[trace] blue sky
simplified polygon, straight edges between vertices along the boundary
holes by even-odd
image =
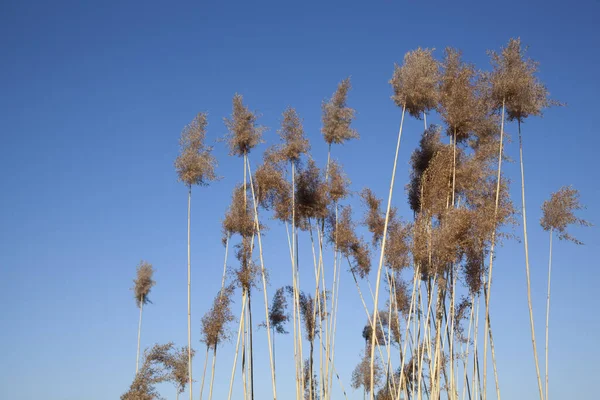
[[[386,196],[400,112],[389,98],[392,66],[415,47],[435,47],[438,57],[446,45],[462,49],[467,60],[488,69],[486,50],[502,47],[510,37],[520,36],[542,68],[540,76],[555,97],[569,106],[547,111],[543,119],[532,119],[523,126],[534,309],[539,340],[542,344],[548,239],[538,224],[541,202],[562,185],[573,184],[589,208],[581,215],[598,225],[600,192],[594,172],[600,140],[592,120],[598,109],[600,32],[597,23],[599,1],[427,2],[378,0],[351,2],[110,2],[0,2],[0,133],[0,190],[0,398],[15,400],[42,397],[52,400],[115,399],[126,390],[133,376],[138,315],[130,290],[137,262],[143,258],[155,264],[157,285],[144,315],[142,346],[171,340],[180,346],[186,344],[186,188],[177,182],[173,166],[180,130],[201,110],[209,113],[208,139],[212,142],[225,133],[222,117],[229,115],[233,93],[240,92],[249,106],[262,114],[261,123],[271,128],[264,137],[272,144],[282,111],[290,104],[302,115],[315,159],[323,165],[327,151],[320,135],[320,105],[343,77],[353,77],[349,104],[358,110],[355,125],[362,139],[334,149],[334,156],[345,166],[355,191],[368,185],[381,197]],[[585,246],[555,243],[551,332],[551,395],[555,398],[592,398],[595,363],[600,354],[594,342],[599,330],[597,284],[600,274],[595,255],[600,250],[598,228],[572,230]],[[522,243],[510,242],[498,251],[492,300],[492,316],[503,398],[534,398],[537,394],[529,330]],[[242,161],[228,156],[223,143],[214,144],[222,180],[208,188],[194,189],[192,202],[193,338],[199,349],[199,321],[219,287],[224,252],[220,242],[220,222],[235,183],[241,180]],[[336,364],[350,398],[363,396],[349,388],[350,376],[362,346],[361,329],[366,320],[350,276],[343,273]],[[271,271],[271,294],[276,286],[288,284],[289,268],[284,230],[273,221],[265,238],[266,265]],[[410,217],[403,188],[408,176],[408,159],[422,131],[422,122],[408,118],[401,148],[394,203],[406,218]],[[290,337],[278,337],[278,391],[288,393],[293,388]],[[224,397],[231,367],[232,343],[220,349],[215,398]],[[257,357],[257,399],[270,395],[267,357]],[[520,205],[518,162],[506,165],[515,204]],[[517,161],[516,125],[506,126],[516,139],[506,147],[508,154]],[[255,336],[257,354],[266,354],[266,340],[262,332]],[[200,379],[203,355],[194,360],[195,379]],[[250,156],[254,166],[259,161],[264,145]],[[164,396],[174,397],[175,388],[160,386]],[[255,321],[263,320],[257,300]]]

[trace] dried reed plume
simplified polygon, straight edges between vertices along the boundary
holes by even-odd
[[[190,124],[185,127],[181,134],[180,143],[180,155],[176,158],[175,167],[180,181],[185,183],[188,186],[196,185],[205,186],[211,181],[218,179],[215,173],[215,169],[217,165],[217,161],[211,153],[212,147],[205,145],[205,141],[207,121],[207,114],[203,113],[199,113]]]
[[[556,192],[552,194],[549,200],[544,201],[542,207],[543,215],[540,221],[542,228],[546,231],[557,231],[559,240],[567,240],[577,244],[584,244],[566,232],[569,225],[592,226],[588,221],[576,217],[574,211],[580,210],[586,208],[579,201],[580,196],[578,191],[570,186],[566,186],[561,188]]]
[[[201,333],[202,335],[201,342],[205,343],[207,347],[214,349],[220,343],[230,338],[230,333],[227,327],[235,318],[231,310],[231,306],[234,289],[234,285],[229,285],[219,292],[214,298],[212,308],[201,318]]]
[[[419,148],[413,151],[410,161],[411,165],[410,182],[407,186],[408,200],[411,210],[416,213],[421,212],[421,198],[423,182],[423,175],[429,166],[432,159],[443,146],[440,139],[440,127],[432,124],[428,129],[424,131],[419,143]]]
[[[141,307],[142,304],[146,304],[150,301],[148,297],[152,287],[157,283],[152,279],[154,271],[152,264],[145,261],[141,261],[137,267],[137,271],[136,278],[134,281],[134,294],[137,306]]]
[[[242,156],[247,155],[253,148],[262,142],[262,135],[266,128],[257,124],[257,115],[249,110],[243,103],[243,99],[242,95],[236,93],[233,98],[233,110],[230,118],[224,118],[224,122],[228,130],[228,134],[224,137],[229,146],[229,155]]]
[[[234,190],[231,203],[226,212],[225,217],[222,222],[222,228],[224,235],[229,235],[238,234],[243,237],[248,237],[253,235],[256,229],[253,214],[250,209],[250,204],[245,199],[244,186],[240,184],[235,187]]]
[[[244,291],[249,292],[251,288],[259,288],[257,281],[261,271],[260,266],[256,264],[252,258],[252,252],[251,237],[243,237],[242,242],[236,245],[236,250],[235,255],[240,263],[240,267],[234,271],[235,280],[238,286]]]
[[[173,343],[168,343],[163,345],[156,344],[152,348],[144,350],[144,360],[140,369],[136,375],[128,391],[121,396],[121,400],[150,400],[161,399],[156,389],[155,385],[169,380],[173,377],[170,373],[169,363],[171,358],[170,353],[173,347]]]
[[[328,167],[328,178],[326,183],[328,196],[330,202],[335,204],[344,199],[349,195],[349,190],[348,188],[351,183],[347,176],[344,172],[341,165],[337,161],[330,160]]]
[[[287,300],[284,293],[285,288],[282,287],[277,289],[274,295],[269,312],[269,319],[271,327],[274,331],[280,334],[285,334],[289,333],[285,330],[285,324],[288,322],[290,317],[287,313]]]
[[[327,188],[320,171],[313,159],[309,159],[306,167],[301,170],[297,176],[296,183],[296,223],[301,229],[307,230],[309,226],[309,220],[319,220],[324,219],[327,215],[328,198],[327,193]]]
[[[353,371],[351,379],[351,387],[356,390],[362,387],[364,392],[365,393],[369,393],[371,386],[370,364],[371,360],[367,349],[365,350],[364,355],[361,355],[361,359]],[[383,377],[383,372],[380,363],[377,358],[374,364],[374,389],[380,385]]]
[[[166,364],[170,371],[169,379],[176,386],[178,395],[184,392],[186,385],[188,382],[189,369],[188,356],[188,348],[186,346],[176,350],[168,357]],[[195,350],[191,349],[192,358],[195,354]]]
[[[385,214],[380,208],[382,200],[376,197],[370,188],[366,188],[361,191],[360,196],[363,203],[366,208],[366,214],[362,222],[372,234],[372,243],[373,247],[377,247],[380,243],[382,239],[385,223]],[[397,210],[395,208],[391,208],[389,217],[390,221],[394,221]]]
[[[466,140],[474,129],[477,120],[476,75],[476,71],[472,65],[464,63],[461,59],[461,52],[452,48],[445,49],[445,57],[442,66],[442,73],[440,81],[440,111],[442,119],[446,123],[448,136],[453,137],[459,142]]]
[[[275,214],[275,218],[282,221],[291,221],[291,183],[284,178],[285,170],[283,166],[273,158],[273,151],[270,149],[265,152],[263,163],[258,166],[254,173],[255,194],[260,205],[267,210],[273,210]]]
[[[350,78],[347,78],[340,82],[336,90],[329,101],[323,103],[322,108],[322,133],[326,142],[330,147],[332,143],[337,144],[342,144],[347,141],[353,139],[358,139],[359,135],[355,130],[350,127],[355,115],[355,110],[346,105],[348,92],[351,88]]]
[[[277,154],[282,160],[298,164],[299,161],[302,155],[307,153],[310,149],[310,145],[308,139],[305,137],[301,119],[294,108],[289,107],[284,112],[281,127],[278,131],[279,136],[283,142],[277,150]]]
[[[505,101],[508,119],[521,122],[530,115],[541,116],[543,109],[553,105],[560,105],[557,102],[549,99],[549,94],[546,88],[535,76],[538,70],[538,63],[526,57],[527,48],[522,48],[520,38],[511,38],[507,46],[502,49],[500,54],[493,51],[489,52],[493,69],[490,79],[492,85],[491,98],[499,109]]]
[[[423,49],[419,48],[405,54],[402,66],[395,65],[393,76],[389,83],[393,86],[394,94],[392,98],[399,107],[404,107],[409,114],[417,119],[421,119],[421,114],[437,107],[439,95],[438,92],[439,70],[438,62],[434,59],[432,54],[434,49]]]

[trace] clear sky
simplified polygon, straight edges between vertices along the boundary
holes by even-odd
[[[581,215],[598,225],[600,196],[596,165],[600,140],[592,118],[598,111],[599,1],[453,1],[374,0],[357,2],[261,1],[156,2],[4,1],[0,3],[0,294],[0,399],[96,400],[115,399],[126,390],[134,375],[138,314],[130,289],[136,265],[142,257],[155,265],[157,282],[144,315],[142,346],[172,340],[178,345],[186,345],[186,188],[177,182],[174,166],[180,131],[199,111],[209,112],[208,139],[212,142],[226,132],[221,118],[230,113],[232,94],[242,92],[248,105],[262,114],[261,123],[271,128],[264,137],[273,144],[281,113],[288,104],[299,109],[317,161],[323,166],[327,149],[320,135],[320,104],[344,77],[353,77],[349,104],[357,109],[356,127],[362,139],[333,149],[358,190],[369,184],[381,198],[387,193],[400,112],[390,99],[389,83],[394,63],[402,61],[404,53],[419,46],[436,48],[438,58],[446,45],[462,49],[466,59],[488,69],[486,50],[498,48],[519,35],[541,65],[541,77],[555,98],[568,103],[568,107],[548,110],[542,119],[531,119],[523,126],[534,307],[539,341],[543,344],[543,330],[548,238],[538,225],[541,202],[562,185],[574,184],[589,208]],[[572,230],[585,246],[555,243],[551,332],[551,395],[554,399],[594,397],[598,352],[598,266],[599,236],[597,228]],[[492,300],[492,321],[504,399],[531,399],[537,396],[527,310],[523,245],[512,241],[498,251]],[[235,183],[241,180],[242,161],[228,156],[223,143],[214,144],[223,180],[207,188],[194,188],[192,203],[193,332],[195,345],[199,350],[199,321],[219,287],[224,251],[220,243],[220,223]],[[363,397],[349,388],[350,376],[362,346],[361,329],[366,320],[350,276],[343,273],[336,359],[336,366],[351,399]],[[284,230],[273,221],[265,221],[271,228],[265,237],[265,261],[271,272],[270,296],[276,286],[289,283],[289,261]],[[422,121],[406,120],[394,201],[405,218],[410,217],[403,188],[408,176],[408,159],[422,131]],[[293,383],[291,339],[277,336],[280,398],[291,398]],[[270,391],[265,334],[256,334],[257,398],[268,398]],[[224,398],[232,361],[232,343],[220,349],[215,398]],[[515,204],[520,205],[518,162],[506,165]],[[518,160],[517,140],[507,145],[508,155]],[[200,379],[203,353],[194,362],[195,379]],[[174,398],[175,388],[161,385],[162,394]],[[259,161],[264,145],[250,156],[254,166]],[[260,301],[256,300],[255,321],[262,321]],[[308,261],[311,253],[305,240],[303,251]],[[515,135],[516,126],[509,124],[506,131]],[[239,296],[233,310],[239,314]]]

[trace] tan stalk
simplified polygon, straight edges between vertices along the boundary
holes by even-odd
[[[140,300],[140,312],[139,316],[138,333],[137,349],[136,362],[136,374],[138,373],[139,369],[139,365],[140,347],[141,331],[142,321],[143,305],[144,303],[143,298],[141,302]]]
[[[202,400],[203,395],[203,391],[205,380],[206,372],[207,368],[207,364],[209,356],[209,347],[207,346],[206,350],[204,368],[203,366],[203,371],[201,383],[200,394],[200,400]]]
[[[526,209],[525,196],[524,173],[523,158],[523,151],[521,129],[521,123],[518,119],[519,148],[520,158],[521,182],[522,206],[523,226],[526,268],[527,288],[527,293],[530,319],[532,343],[539,391],[540,399],[544,400],[544,396],[543,392],[539,366],[537,348],[535,334],[535,330],[532,305],[531,294],[530,272],[529,261],[528,239],[527,230]]]
[[[493,225],[491,241],[490,247],[489,266],[487,283],[483,283],[488,287],[486,296],[485,297],[485,309],[486,317],[485,328],[486,332],[489,332],[489,308],[491,289],[492,275],[494,255],[496,230],[496,222],[499,203],[499,199],[501,179],[501,170],[503,154],[504,119],[505,117],[505,100],[503,100],[502,106],[501,127],[498,159],[497,180],[495,199],[495,204]],[[484,390],[483,399],[486,399],[487,392],[486,388],[487,364],[487,335],[484,335],[484,376],[483,380],[484,384]]]
[[[188,310],[188,314],[187,316],[188,322],[188,369],[189,399],[192,400],[193,393],[192,386],[193,379],[192,378],[192,358],[191,335],[191,254],[190,250],[191,214],[191,185],[189,185],[188,198],[188,228],[187,237],[188,241],[187,246],[187,255],[188,283],[187,288]]]
[[[244,320],[246,305],[246,301],[245,290],[242,296],[242,309],[240,315],[240,320],[238,330],[236,345],[236,349],[230,382],[228,400],[231,400],[233,388],[233,385],[235,377],[235,373],[237,364],[237,360],[240,348],[240,339],[242,335],[243,324]]]
[[[212,361],[211,375],[211,379],[209,391],[209,399],[207,400],[212,400],[215,371],[216,362],[217,354],[217,344],[215,344],[214,347]],[[208,354],[207,357],[208,359]]]
[[[383,264],[389,219],[396,171],[398,157],[402,133],[406,104],[403,108],[394,161],[387,206],[382,238],[380,258],[378,268],[373,313],[374,317],[372,323],[372,332],[376,331],[375,329],[378,318],[379,292],[380,288],[381,272]],[[374,348],[376,335],[372,335],[372,344],[370,358],[370,399],[374,400],[374,372],[375,350]]]
[[[475,304],[475,296],[471,294],[471,308],[469,320],[466,348],[464,357],[463,362],[464,375],[462,393],[462,399],[465,399],[467,384],[468,386],[468,360],[471,335],[472,326]]]
[[[548,400],[548,357],[549,321],[550,305],[551,283],[552,256],[552,248],[553,230],[551,227],[550,232],[550,246],[549,255],[548,278],[547,298],[546,311],[546,319],[545,342],[545,400]]]
[[[262,242],[260,229],[260,225],[258,217],[258,211],[251,169],[249,161],[247,163],[250,180],[251,191],[253,200],[253,205],[255,220],[255,225],[257,232],[257,236],[259,247],[259,257],[261,265],[261,273],[263,288],[266,322],[266,326],[268,342],[270,363],[272,378],[272,387],[274,400],[277,398],[276,389],[275,369],[273,353],[271,349],[273,348],[271,334],[268,304],[268,300],[266,278],[266,274],[264,264]]]

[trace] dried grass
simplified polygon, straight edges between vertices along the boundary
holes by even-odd
[[[206,127],[208,123],[206,113],[199,113],[190,124],[187,125],[182,132],[180,140],[180,155],[176,158],[175,167],[180,181],[189,186],[194,185],[207,186],[209,182],[219,179],[215,173],[215,169],[217,165],[217,161],[211,153],[212,147],[205,145]]]

